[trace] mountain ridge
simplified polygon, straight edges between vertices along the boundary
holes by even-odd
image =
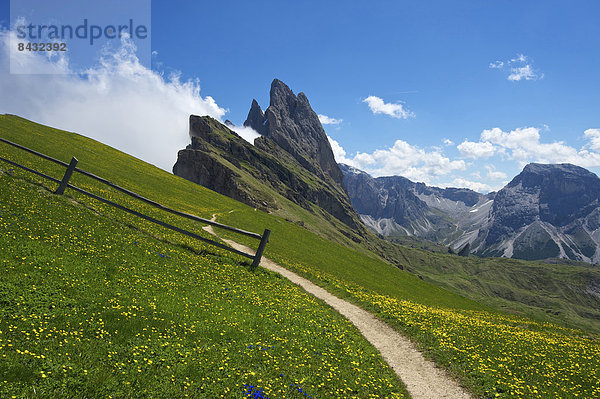
[[[488,225],[475,242],[482,255],[492,255],[501,254],[510,257],[516,255],[523,259],[536,259],[535,254],[530,251],[535,246],[541,246],[552,257],[565,258],[595,263],[600,260],[597,249],[600,244],[599,234],[600,218],[599,200],[600,196],[600,179],[594,174],[583,168],[569,164],[529,164],[495,196],[492,216]],[[525,244],[532,240],[531,246]]]
[[[252,128],[263,136],[271,139],[296,159],[302,166],[321,177],[328,176],[337,184],[343,188],[343,176],[335,159],[329,142],[316,113],[312,109],[306,96],[302,91],[296,96],[288,86],[278,79],[274,79],[271,85],[270,94],[270,106],[263,112],[257,101],[253,99],[249,113],[244,125]]]
[[[502,256],[530,260],[554,258],[561,258],[596,263],[600,260],[600,208],[600,179],[589,170],[570,164],[548,164],[530,163],[501,190],[484,195],[468,189],[432,187],[397,176],[373,178],[366,173],[345,165],[341,165],[349,195],[361,218],[369,228],[385,236],[411,235],[446,245],[457,251],[469,244],[472,253],[483,256]],[[362,197],[380,199],[372,203],[375,209],[369,209],[362,206]]]
[[[257,130],[261,135],[251,144],[241,138],[227,126],[208,116],[190,116],[190,132],[191,144],[178,152],[178,158],[173,168],[174,174],[257,208],[272,212],[283,208],[282,203],[284,198],[303,208],[328,220],[336,219],[348,227],[341,229],[345,235],[359,242],[367,232],[351,204],[343,183],[343,175],[335,160],[328,140],[315,112],[311,108],[306,96],[301,93],[297,96],[282,82],[275,79],[271,86],[271,104],[264,113],[254,99],[244,125]]]

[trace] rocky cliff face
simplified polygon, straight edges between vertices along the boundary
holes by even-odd
[[[549,165],[539,164],[529,164],[510,183],[496,194],[488,225],[481,233],[475,242],[476,246],[475,250],[486,255],[506,256],[530,259],[560,257],[593,262],[600,260],[600,255],[595,252],[600,242],[599,219],[600,178],[583,168],[568,164]]]
[[[264,114],[257,102],[253,101],[245,124],[263,135],[255,140],[254,145],[247,142],[226,126],[209,117],[190,116],[191,144],[178,153],[178,159],[173,168],[173,173],[252,206],[269,211],[278,209],[283,205],[275,193],[313,212],[324,211],[360,234],[366,230],[353,209],[342,182],[341,172],[333,157],[331,147],[316,115],[302,92],[296,97],[286,85],[275,79],[271,89],[271,105]]]
[[[264,113],[254,99],[244,126],[249,126],[262,135],[271,139],[296,159],[304,168],[321,177],[329,177],[343,189],[343,176],[334,158],[332,150],[324,130],[318,118],[317,114],[313,111],[305,94],[301,92],[296,96],[289,87],[276,78],[271,84],[270,97],[270,104]]]
[[[251,105],[246,121],[244,122],[244,126],[251,127],[257,132],[264,136],[265,136],[267,119],[266,121],[265,115],[257,101],[253,98]]]
[[[341,165],[345,183],[353,205],[367,226],[378,233],[388,236],[406,235],[419,237],[449,245],[464,245],[461,239],[468,233],[473,234],[471,229],[486,212],[491,204],[486,196],[467,189],[443,189],[427,186],[422,183],[415,183],[403,177],[393,176],[374,178],[364,172],[346,165]]]
[[[344,176],[346,187],[355,210],[361,215],[367,215],[374,220],[391,219],[400,226],[409,226],[411,222],[423,219],[429,210],[428,206],[407,187],[413,183],[407,179],[397,176],[374,179],[370,175],[346,165],[340,165]],[[409,235],[408,230],[403,229]],[[381,229],[378,233],[384,233]]]
[[[485,256],[500,256],[528,259],[566,258],[597,263],[600,259],[600,179],[594,174],[582,168],[568,164],[552,165],[530,164],[505,187],[497,193],[483,195],[467,189],[429,187],[398,176],[374,178],[365,173],[344,165],[342,169],[351,201],[363,220],[371,229],[388,236],[403,234],[424,238],[448,245],[458,250],[469,244],[471,252]]]
[[[241,180],[241,176],[235,165],[240,166],[238,158],[248,158],[250,153],[246,142],[234,132],[224,125],[209,117],[201,117],[192,115],[189,119],[191,142],[185,149],[178,152],[178,157],[173,169],[174,174],[201,185],[237,200],[258,208],[267,209],[268,205],[266,199],[252,192]],[[225,166],[223,161],[227,161],[232,167]]]

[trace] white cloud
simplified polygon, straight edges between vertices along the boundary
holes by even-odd
[[[333,152],[336,162],[345,164],[352,165],[353,161],[347,158],[346,157],[346,152],[338,142],[332,138],[328,136],[327,136]]]
[[[584,136],[590,141],[589,148],[596,151],[600,151],[600,129],[588,129],[584,131]]]
[[[407,119],[415,116],[413,112],[406,110],[402,104],[385,103],[381,98],[374,96],[369,96],[362,101],[368,104],[371,111],[375,114],[384,114],[390,116],[394,118],[403,119]]]
[[[0,112],[16,114],[43,124],[66,130],[77,132],[105,143],[170,171],[176,159],[177,151],[189,144],[188,123],[189,114],[208,115],[220,120],[227,111],[219,106],[211,96],[200,96],[200,86],[197,80],[182,81],[175,74],[167,78],[141,65],[133,53],[134,48],[124,41],[116,53],[106,56],[95,66],[87,70],[86,74],[36,75],[10,75],[5,62],[0,67]],[[68,60],[52,60],[34,53],[21,60],[26,68],[35,70],[39,64],[52,63],[56,67],[68,72]],[[0,58],[9,59],[9,32],[0,32]]]
[[[239,126],[227,125],[228,127],[249,143],[254,144],[254,140],[262,135],[260,135],[260,134],[250,127],[243,126]]]
[[[486,169],[488,170],[487,178],[491,180],[506,180],[507,178],[508,177],[506,173],[499,171],[495,170],[495,167],[492,165],[486,165]]]
[[[528,58],[528,57],[523,54],[517,54],[517,56],[509,61],[510,65],[511,64],[519,62],[526,62]]]
[[[454,142],[449,139],[447,139],[447,138],[443,140],[443,143],[447,146],[455,145],[454,144]]]
[[[489,67],[493,69],[500,69],[504,66],[504,62],[498,60],[498,61],[493,62],[489,64]]]
[[[324,125],[338,125],[344,121],[341,119],[332,118],[322,114],[318,114],[319,121]]]
[[[488,129],[484,130],[481,134],[481,140],[485,140],[503,147],[513,149],[523,149],[527,148],[530,149],[539,144],[540,135],[539,133],[539,129],[531,127],[519,128],[509,132],[505,132],[498,128]]]
[[[452,182],[452,187],[465,187],[477,192],[486,193],[492,191],[492,187],[485,183],[475,181],[471,181],[463,178],[455,178]]]
[[[511,165],[511,170],[515,163],[521,168],[530,162],[547,163],[570,163],[588,168],[600,167],[600,129],[588,129],[583,133],[588,142],[579,149],[570,146],[561,141],[545,142],[541,133],[546,132],[545,128],[525,127],[507,131],[497,128],[483,130],[478,141],[465,141],[457,146],[462,156],[475,159],[473,163],[460,159],[453,159],[444,154],[443,148],[431,147],[425,149],[397,139],[393,146],[368,153],[361,152],[351,155],[347,154],[340,144],[334,140],[330,139],[336,160],[363,170],[375,177],[393,175],[403,176],[411,180],[441,187],[466,187],[479,192],[487,192],[500,189],[508,183],[509,175],[505,170],[498,170],[499,165]],[[488,158],[493,160],[482,166],[481,160]],[[496,162],[501,160],[514,162],[510,163]]]
[[[507,78],[507,79],[511,81],[530,80],[536,80],[539,76],[537,72],[533,70],[531,65],[527,64],[527,65],[521,67],[511,68],[511,72]]]
[[[507,176],[508,177],[506,173],[498,171],[489,171],[487,175],[487,177],[491,180],[506,180]]]
[[[507,80],[511,81],[534,80],[542,79],[545,75],[533,67],[533,60],[523,54],[517,54],[517,56],[507,61],[496,61],[489,64],[489,68],[508,71]]]
[[[376,150],[371,153],[358,153],[349,159],[346,153],[338,143],[330,138],[335,157],[337,162],[344,163],[365,171],[374,176],[400,175],[415,181],[430,183],[435,177],[446,175],[456,171],[466,170],[466,163],[462,160],[451,160],[442,154],[439,149],[428,151],[398,139],[391,148]]]
[[[492,143],[496,153],[501,154],[507,159],[516,161],[522,166],[530,162],[551,163],[570,163],[585,167],[600,167],[600,153],[588,150],[587,148],[596,149],[600,144],[600,133],[595,129],[586,129],[585,137],[590,140],[590,144],[579,149],[570,146],[561,141],[546,143],[541,141],[540,129],[531,127],[517,129],[507,132],[499,128],[487,129],[481,133],[480,140],[477,144]],[[475,151],[470,153],[475,156]]]
[[[466,140],[457,146],[457,148],[461,153],[465,157],[477,159],[490,157],[495,154],[495,149],[492,143],[486,141],[482,142],[471,142]]]

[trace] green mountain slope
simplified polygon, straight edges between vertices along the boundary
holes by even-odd
[[[238,257],[145,222],[69,191],[64,197],[51,194],[53,184],[2,163],[0,171],[0,397],[256,397],[261,391],[267,397],[342,397],[348,395],[363,397],[408,397],[402,384],[376,351],[347,320],[285,279],[261,269],[254,273]],[[152,175],[167,174],[88,139],[13,119],[12,129],[22,124],[44,136],[46,144],[57,148],[83,140],[85,151],[75,150],[83,166],[96,156],[130,171],[132,177],[145,170]],[[79,185],[149,213],[157,213],[85,179],[75,179]],[[12,151],[3,146],[0,154],[45,171],[50,164]],[[141,184],[147,191],[171,191],[169,185],[147,175],[143,178],[156,186]],[[225,198],[193,185],[194,193],[208,201],[226,202]]]
[[[526,285],[536,281],[533,277],[548,265],[491,259],[483,260],[436,254],[426,251],[407,248],[374,238],[370,243],[396,265],[402,266],[405,270],[391,265],[352,240],[347,246],[327,240],[284,218],[259,211],[156,168],[104,145],[81,136],[42,126],[14,116],[0,116],[0,136],[4,137],[63,160],[69,160],[74,154],[80,161],[80,167],[172,207],[206,217],[216,214],[219,221],[228,223],[247,230],[259,231],[268,226],[272,231],[272,239],[267,247],[266,256],[273,258],[285,266],[300,272],[316,282],[371,310],[403,331],[416,341],[427,354],[448,368],[476,393],[484,397],[539,397],[536,392],[543,392],[542,397],[594,397],[600,394],[600,386],[596,377],[600,371],[595,357],[600,353],[598,339],[580,331],[570,330],[517,317],[508,316],[419,278],[415,273],[421,273],[424,279],[437,280],[451,289],[468,293],[471,287],[477,287],[475,294],[487,299],[491,303],[496,294],[488,291],[494,284],[505,287],[507,293],[516,293],[516,283],[522,283],[523,294],[527,292]],[[35,319],[11,320],[10,325],[2,325],[4,332],[13,334],[10,339],[27,339],[18,331],[27,331],[32,322],[51,310],[43,306],[34,312],[22,306],[37,306],[40,302],[39,287],[43,285],[44,278],[54,273],[56,265],[40,255],[46,250],[51,250],[52,258],[60,258],[63,250],[77,248],[81,245],[90,253],[74,252],[65,263],[73,263],[75,268],[60,279],[54,280],[52,289],[67,281],[75,285],[75,291],[81,294],[81,289],[95,284],[98,293],[102,285],[112,288],[106,293],[128,292],[127,307],[122,310],[128,314],[149,311],[158,302],[149,297],[158,285],[168,288],[171,280],[175,279],[178,292],[186,292],[185,299],[173,310],[169,310],[169,306],[174,306],[169,288],[159,297],[161,306],[160,310],[184,315],[178,331],[201,331],[205,334],[224,327],[231,318],[238,335],[232,342],[239,344],[248,331],[263,346],[274,339],[265,340],[262,334],[267,335],[270,327],[260,331],[255,323],[250,322],[250,330],[245,329],[247,316],[235,316],[224,313],[226,308],[237,309],[241,312],[245,311],[244,304],[251,298],[259,305],[270,309],[277,308],[279,301],[285,301],[281,305],[286,314],[293,311],[288,300],[305,303],[301,297],[286,294],[286,289],[268,283],[273,277],[270,273],[262,272],[256,276],[246,271],[238,259],[196,244],[176,235],[139,222],[87,199],[68,192],[70,196],[88,213],[84,220],[94,217],[107,219],[109,224],[100,230],[104,231],[98,243],[86,233],[98,222],[94,220],[87,224],[79,217],[77,210],[69,215],[60,223],[76,231],[76,239],[62,241],[62,245],[44,244],[49,238],[62,235],[56,233],[46,236],[39,232],[24,231],[17,241],[28,243],[6,258],[4,264],[16,266],[12,278],[12,289],[17,286],[16,281],[26,273],[36,272],[36,287],[27,286],[27,291],[23,290],[21,295],[9,299],[11,305],[35,315]],[[569,297],[582,292],[581,288],[597,275],[591,270],[574,265],[564,274],[561,268],[548,267],[548,282],[542,285],[541,299],[551,295],[561,295],[556,300],[560,307],[567,303],[576,308],[572,321],[583,322],[587,320],[578,313],[585,309],[594,310],[591,303],[585,306],[576,303]],[[191,321],[214,320],[191,305],[195,302],[211,302],[214,297],[223,294],[217,287],[227,287],[234,282],[239,285],[236,291],[237,298],[230,304],[222,302],[219,308],[207,308],[210,314],[222,313],[214,322],[201,330],[198,323],[190,328]],[[61,177],[64,170],[1,144],[0,155],[46,171],[56,177]],[[90,338],[105,334],[97,328],[98,314],[103,306],[108,306],[96,294],[93,313],[84,312],[82,318],[68,325],[56,326],[52,333],[68,331],[68,326],[87,322],[91,329],[83,331]],[[209,363],[229,358],[237,365],[236,370],[247,372],[248,358],[243,358],[238,353],[233,357],[231,349],[210,343],[206,353],[218,354],[216,358],[196,356],[195,361]],[[152,215],[158,215],[155,210],[131,202],[120,194],[102,187],[86,178],[76,175],[75,183],[120,202],[135,206]],[[146,326],[142,326],[138,336],[134,335],[139,341],[131,348],[131,352],[120,354],[121,364],[132,358],[135,347],[150,346],[152,327],[147,328],[150,332],[143,330]],[[159,254],[168,255],[169,273],[161,275],[160,283],[145,285],[149,275],[166,272],[160,265],[154,267],[147,257],[154,253],[157,261],[164,259]],[[65,298],[64,303],[57,300],[51,300],[51,304],[60,302],[61,320],[65,323],[65,315],[74,316],[73,305],[91,297],[73,299],[59,291]],[[335,389],[339,397],[340,385],[333,388],[318,386],[328,379],[317,372],[317,377],[309,382],[309,386],[314,385],[317,390],[308,394],[326,393],[320,396],[333,396],[328,389]],[[508,304],[510,310],[521,310],[526,313],[536,309],[517,298],[498,299],[498,304]],[[268,373],[271,366],[253,372],[265,386],[268,382],[272,393],[279,387],[274,386],[277,376]],[[197,224],[171,216],[160,215],[162,219],[197,232],[202,232]],[[45,216],[40,219],[48,223],[42,231],[51,231],[52,218],[44,218],[56,214],[49,211],[45,206],[29,213]],[[565,278],[565,282],[573,285],[573,292],[551,292],[556,283],[558,275]],[[298,327],[291,328],[296,321],[280,319],[278,334],[288,330],[307,328],[300,321]],[[17,207],[23,212],[6,212],[8,223],[16,223],[13,213],[25,216],[30,209],[26,201]],[[214,263],[217,271],[208,275],[219,284],[209,284],[195,275],[203,273]],[[129,229],[132,233],[144,235],[143,241],[132,239],[144,244],[145,248],[139,252],[133,244]],[[380,389],[401,390],[398,384],[388,380],[393,387],[385,388],[383,382],[375,388],[368,384],[365,388],[375,392]],[[22,193],[22,199],[35,194],[38,188],[19,187],[17,193]],[[304,217],[301,212],[306,212],[307,219],[318,226],[319,220],[306,210],[297,209],[298,215]],[[83,366],[79,363],[79,372],[75,379],[87,383]],[[34,269],[27,256],[40,259],[40,269]],[[183,388],[186,371],[180,371],[175,378]],[[331,328],[323,326],[318,329],[325,338],[330,336]],[[132,262],[140,262],[131,270],[121,263],[123,259]],[[141,380],[137,380],[137,386],[158,387],[149,383],[140,376]],[[304,359],[311,352],[308,346],[298,349]],[[358,366],[361,372],[355,371],[355,375],[346,381],[354,380],[354,376],[363,377],[364,366]],[[256,247],[256,241],[247,242],[241,236],[230,237]],[[112,286],[109,278],[111,274],[118,276],[116,285]],[[125,369],[126,375],[136,375],[137,368]],[[558,320],[565,320],[565,314],[547,316]],[[594,296],[589,294],[578,299],[583,303]],[[144,300],[143,306],[132,301],[139,296]],[[5,176],[1,179],[15,182],[18,177]],[[293,375],[294,365],[290,367],[283,376]],[[231,388],[231,379],[218,389]],[[139,354],[155,363],[155,359],[135,350]],[[247,376],[248,384],[260,384],[259,380],[253,381]],[[530,273],[531,281],[524,279],[522,273]],[[296,340],[293,335],[284,337],[276,335],[282,339]],[[568,368],[570,363],[579,365],[577,370]],[[32,368],[41,367],[37,357]],[[147,351],[159,353],[156,348],[143,348]],[[6,337],[2,336],[1,344],[7,347]],[[256,284],[258,295],[250,294]],[[56,198],[39,192],[40,197]],[[149,263],[150,271],[143,268],[144,263]],[[294,383],[305,383],[300,376]],[[46,246],[34,250],[33,244]],[[110,235],[115,231],[115,241],[110,240]],[[506,280],[499,280],[498,275],[506,275]],[[42,291],[47,295],[53,290],[49,288]],[[12,192],[7,198],[20,197]],[[11,370],[12,375],[18,375],[19,370]],[[236,372],[232,375],[239,377],[245,374]],[[115,253],[110,250],[113,246],[119,248]],[[47,369],[55,375],[58,369]],[[178,351],[184,354],[189,352],[182,348]],[[40,332],[35,324],[33,333]],[[106,385],[121,384],[120,380]],[[48,364],[54,365],[60,363],[54,360]],[[172,391],[157,391],[170,395]],[[223,334],[231,333],[229,326]],[[306,361],[318,361],[310,354],[311,359]],[[145,317],[151,317],[151,313],[143,313]],[[12,240],[7,234],[3,240]],[[41,381],[41,377],[35,375],[36,381]],[[87,352],[83,346],[79,353]],[[194,385],[196,390],[198,382],[195,378]],[[39,238],[28,241],[30,236]],[[9,242],[4,242],[3,247],[9,246]],[[68,206],[69,200],[61,200]],[[330,316],[318,316],[328,320]],[[200,380],[206,384],[213,381]],[[128,243],[123,249],[123,240]],[[289,351],[284,356],[293,356]],[[545,359],[554,359],[549,364]],[[193,259],[200,259],[197,265]],[[524,309],[517,309],[520,303]],[[325,339],[322,345],[329,345]],[[106,369],[99,374],[106,375]],[[345,376],[347,371],[339,371]],[[247,344],[257,346],[256,342]],[[103,315],[102,322],[107,324]],[[143,368],[141,375],[146,376]],[[90,345],[97,342],[90,340]],[[545,377],[540,381],[539,375]],[[185,266],[185,262],[193,264]],[[57,349],[57,353],[65,354]],[[374,366],[366,366],[381,370]],[[101,259],[102,263],[94,260]],[[3,189],[2,193],[9,193]]]
[[[223,222],[228,216],[230,224],[243,229],[259,232],[269,227],[273,232],[265,254],[276,258],[299,255],[294,261],[316,266],[326,263],[345,264],[341,269],[348,269],[348,276],[341,276],[352,281],[363,279],[366,286],[371,289],[369,281],[384,293],[439,306],[482,309],[481,305],[422,281],[412,274],[405,272],[386,263],[362,247],[359,252],[328,241],[281,217],[265,213],[166,172],[112,148],[85,137],[36,124],[18,117],[7,115],[0,117],[0,136],[62,160],[69,160],[73,155],[79,159],[79,167],[163,204],[185,212],[208,218],[216,213]],[[52,176],[61,178],[65,169],[3,144],[1,148],[8,158],[19,159],[30,165],[38,165],[40,169],[53,171]],[[80,182],[90,187],[97,187],[108,193],[115,199],[126,198],[79,174],[74,174],[75,183]],[[325,226],[316,216],[301,208],[291,209],[310,224]],[[199,226],[189,221],[176,219],[178,224],[197,232]],[[244,241],[244,237],[235,235],[235,239],[256,247],[256,240]],[[147,210],[152,214],[157,214],[151,209]],[[295,248],[289,253],[289,247]]]

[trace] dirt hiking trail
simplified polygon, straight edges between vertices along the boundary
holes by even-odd
[[[395,330],[366,311],[357,306],[337,297],[306,279],[280,266],[263,256],[260,266],[280,274],[292,282],[298,285],[307,292],[324,301],[354,324],[365,338],[380,352],[387,363],[404,383],[413,399],[472,399],[471,395],[432,362],[424,358],[412,342]],[[220,238],[225,242],[236,249],[251,254],[256,253],[253,249],[230,240]],[[211,226],[204,226],[204,230],[217,236]],[[216,221],[216,214],[211,220]]]

